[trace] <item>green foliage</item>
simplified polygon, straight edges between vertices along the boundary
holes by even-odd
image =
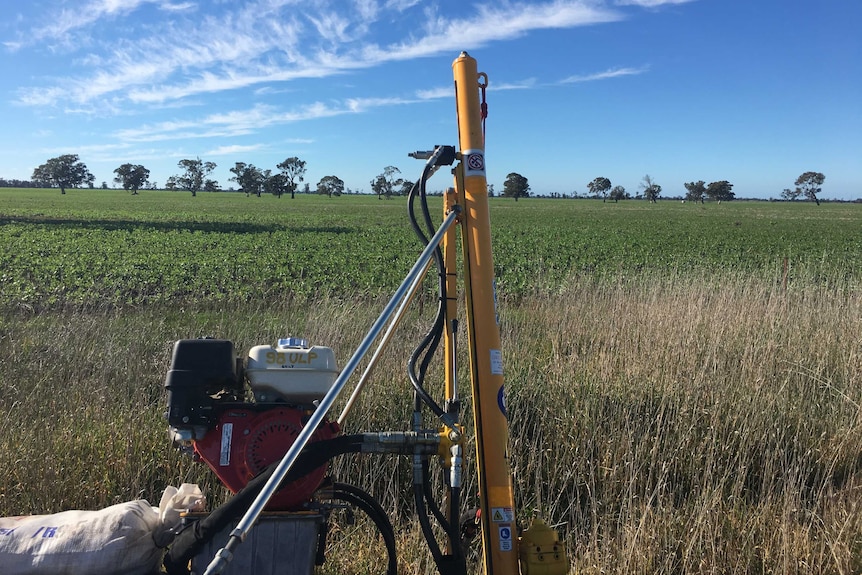
[[[291,193],[291,199],[295,198],[295,193],[299,182],[303,181],[306,170],[306,162],[296,157],[289,157],[277,165],[283,177],[282,181],[283,185],[276,188],[276,195],[280,198],[285,188]]]
[[[616,202],[623,199],[629,199],[630,195],[626,191],[624,187],[620,185],[616,185],[618,186],[614,186],[610,193],[610,199]]]
[[[341,196],[344,192],[345,184],[341,179],[333,175],[325,176],[317,183],[317,194],[326,195],[330,197],[335,196]]]
[[[700,201],[702,202],[706,193],[706,186],[705,181],[701,180],[696,182],[690,182],[683,184],[687,191],[685,199],[689,201]]]
[[[231,181],[235,181],[239,187],[247,196],[253,194],[259,197],[265,182],[264,174],[256,167],[252,164],[247,164],[243,162],[236,162],[234,167],[229,170],[235,175],[230,178]]]
[[[649,174],[644,176],[640,185],[644,198],[651,203],[655,203],[660,195],[662,190],[662,187],[656,183]]]
[[[185,159],[178,161],[178,166],[184,171],[180,175],[170,177],[177,187],[191,192],[192,196],[196,196],[197,192],[202,190],[209,191],[216,191],[219,185],[214,181],[206,178],[216,167],[215,162],[203,162],[199,157],[193,160]]]
[[[729,201],[734,199],[735,195],[732,191],[733,185],[727,181],[719,181],[715,182],[711,182],[706,189],[706,195],[712,199],[718,201]]]
[[[611,182],[608,178],[602,177],[597,177],[592,181],[588,184],[588,188],[592,194],[596,197],[604,197],[611,188]]]
[[[127,163],[120,166],[113,171],[116,175],[114,181],[122,185],[124,190],[131,191],[133,195],[137,195],[138,191],[147,181],[151,172],[142,165],[135,165]],[[103,190],[108,187],[103,181]]]
[[[785,200],[792,201],[798,199],[802,192],[799,188],[793,189],[785,188],[781,194],[781,198]]]
[[[394,166],[387,166],[382,173],[377,175],[370,183],[372,192],[376,194],[378,198],[384,197],[390,199],[395,192],[401,188],[404,180],[396,177],[397,174],[400,174],[400,170]]]
[[[796,188],[796,196],[802,195],[808,199],[813,200],[817,205],[821,205],[816,195],[821,192],[821,187],[825,180],[825,175],[818,172],[808,171],[799,176],[795,182]]]
[[[530,185],[529,187],[528,179],[520,174],[512,172],[508,174],[504,183],[502,194],[505,197],[513,198],[517,201],[521,197],[529,197]]]
[[[80,161],[77,154],[67,154],[51,159],[34,169],[32,176],[33,182],[40,182],[61,188],[61,194],[65,194],[66,188],[73,188],[85,183],[92,187],[95,178],[89,171],[86,165]]]

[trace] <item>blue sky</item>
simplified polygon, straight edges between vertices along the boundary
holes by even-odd
[[[229,168],[240,160],[268,170],[292,155],[307,161],[306,183],[336,174],[353,190],[371,191],[369,182],[387,166],[397,166],[405,178],[416,179],[422,165],[405,154],[437,144],[457,144],[451,65],[462,49],[468,51],[489,76],[486,155],[489,181],[499,190],[509,171],[527,176],[534,194],[585,192],[587,183],[601,175],[634,194],[646,173],[663,187],[663,196],[683,195],[683,182],[729,180],[740,197],[777,197],[804,171],[824,172],[823,198],[862,199],[862,2],[851,0],[544,0],[540,1],[358,0],[0,0],[4,15],[0,22],[0,118],[5,136],[0,142],[0,177],[29,179],[35,166],[63,153],[77,153],[97,179],[112,184],[113,169],[126,162],[144,164],[159,185],[178,172],[177,161],[196,157],[219,164],[213,175],[224,189],[231,185]],[[433,178],[431,190],[449,186],[447,175]]]

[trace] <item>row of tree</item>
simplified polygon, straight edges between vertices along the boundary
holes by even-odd
[[[685,200],[703,203],[707,198],[719,202],[732,200],[736,197],[732,190],[733,184],[726,180],[717,181],[707,184],[702,180],[684,183],[686,191]],[[797,178],[794,190],[786,189],[782,192],[782,199],[795,200],[801,196],[814,201],[819,205],[817,194],[821,192],[821,187],[826,178],[822,173],[809,171],[804,173]],[[590,192],[595,198],[602,197],[604,202],[608,199],[615,201],[631,198],[623,186],[612,187],[611,181],[605,177],[597,177],[587,185]],[[642,197],[655,204],[663,189],[656,183],[651,176],[645,175],[640,185]]]
[[[306,173],[306,162],[296,157],[290,157],[277,164],[278,172],[258,168],[252,164],[237,161],[230,172],[234,174],[231,178],[247,196],[269,193],[280,197],[288,192],[294,198],[299,183],[303,181]],[[42,187],[59,187],[64,195],[66,189],[86,185],[93,187],[94,177],[76,154],[67,154],[49,160],[35,169],[32,176],[33,184]],[[194,196],[200,191],[219,191],[219,183],[208,177],[216,167],[215,163],[198,158],[179,160],[178,165],[182,172],[167,179],[166,188],[172,190],[187,190]],[[685,200],[702,203],[708,198],[718,202],[734,200],[733,184],[725,180],[708,183],[700,180],[685,183]],[[395,166],[388,166],[370,182],[371,190],[380,198],[408,194],[414,183],[399,177],[400,171]],[[144,188],[157,186],[149,181],[150,171],[142,165],[127,163],[116,168],[114,181],[133,194]],[[820,203],[817,196],[826,177],[821,172],[808,171],[796,178],[795,189],[784,189],[782,199],[793,200],[803,197]],[[593,197],[617,201],[632,198],[622,185],[613,186],[607,177],[597,177],[586,185]],[[517,199],[530,195],[530,186],[527,178],[518,173],[508,173],[501,195]],[[327,175],[317,183],[317,193],[338,197],[346,191],[344,181],[333,175]],[[639,196],[655,204],[663,188],[648,174],[641,179]],[[494,194],[493,185],[489,185],[489,196]]]
[[[612,186],[611,181],[605,177],[598,177],[587,184],[588,190],[593,197],[597,198],[601,197],[605,202],[610,199],[617,203],[619,200],[630,199],[632,197],[622,185]],[[656,202],[660,195],[662,190],[661,186],[656,183],[651,176],[647,174],[644,177],[640,185],[642,196],[652,203]]]
[[[258,168],[252,164],[237,161],[230,172],[234,174],[231,178],[247,196],[269,193],[279,197],[288,193],[294,198],[299,184],[306,174],[306,162],[296,157],[291,157],[276,165],[278,172]],[[67,189],[85,186],[94,187],[94,176],[76,154],[66,154],[49,160],[35,169],[29,185],[15,187],[58,187],[64,195]],[[200,191],[220,191],[219,183],[209,177],[217,164],[196,158],[178,161],[181,172],[168,178],[165,187],[170,190],[188,190],[194,196]],[[135,196],[140,189],[157,188],[156,184],[149,180],[150,170],[139,164],[125,163],[114,170],[114,181]],[[389,166],[371,181],[371,189],[380,197],[390,197],[395,194],[406,194],[414,186],[412,182],[396,177],[400,172],[396,167]],[[331,196],[340,196],[346,190],[344,181],[332,174],[322,178],[317,184],[317,193]],[[307,183],[305,192],[311,191]],[[108,185],[103,182],[102,188]]]

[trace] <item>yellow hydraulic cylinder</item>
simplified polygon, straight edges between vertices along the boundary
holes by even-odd
[[[518,571],[518,542],[511,471],[508,459],[508,423],[506,414],[500,334],[497,319],[484,148],[479,92],[482,75],[478,73],[476,60],[464,52],[453,62],[456,95],[461,161],[457,180],[463,180],[463,246],[467,300],[466,308],[476,440],[484,565],[485,573],[497,575],[516,575]]]

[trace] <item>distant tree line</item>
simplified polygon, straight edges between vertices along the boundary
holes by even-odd
[[[15,188],[40,188],[45,187],[42,183],[29,180],[25,180],[0,178],[0,187]]]
[[[258,168],[252,164],[237,161],[230,171],[233,175],[230,179],[238,184],[240,192],[260,197],[263,192],[280,197],[289,193],[293,199],[306,173],[306,162],[296,157],[291,157],[276,165],[277,171]],[[32,179],[28,181],[0,179],[0,187],[33,188],[60,188],[62,195],[69,188],[94,187],[95,178],[76,154],[66,154],[51,159],[34,169]],[[217,163],[196,158],[179,160],[178,165],[181,172],[168,178],[164,189],[189,191],[193,197],[200,191],[213,192],[222,191],[218,182],[209,177]],[[149,180],[150,170],[139,164],[125,163],[115,169],[113,181],[135,196],[143,189],[157,189],[157,184]],[[371,182],[372,191],[382,197],[407,194],[414,184],[410,181],[395,177],[400,171],[393,166],[389,166]],[[333,197],[352,192],[338,176],[326,175],[316,185],[316,193]],[[302,191],[311,194],[310,185],[306,183]],[[103,181],[100,188],[108,189],[107,182]]]
[[[259,197],[265,193],[280,197],[289,193],[293,199],[306,173],[306,162],[296,157],[290,157],[276,165],[277,171],[262,169],[246,162],[237,162],[229,171],[234,175],[228,179],[237,183],[240,192]],[[66,154],[48,160],[34,170],[30,181],[0,178],[0,187],[32,188],[37,187],[58,187],[64,195],[67,188],[94,187],[94,177],[76,154]],[[214,162],[195,159],[182,159],[178,163],[181,172],[168,178],[165,188],[169,190],[185,190],[194,196],[200,191],[214,192],[221,191],[220,183],[208,177],[217,166]],[[707,184],[702,180],[683,183],[686,190],[684,201],[703,202],[708,199],[718,202],[734,200],[733,184],[726,180],[717,181]],[[370,189],[379,199],[408,194],[414,185],[412,181],[398,177],[400,170],[394,166],[388,166],[370,182]],[[115,169],[113,181],[135,196],[142,189],[154,189],[158,186],[149,180],[150,171],[142,165],[126,163]],[[796,200],[802,197],[821,204],[817,196],[821,191],[826,176],[819,172],[807,171],[797,178],[793,189],[785,188],[780,197],[785,200]],[[589,197],[616,201],[633,199],[623,186],[613,186],[609,178],[600,176],[588,183]],[[530,186],[527,178],[516,172],[510,172],[504,181],[501,196],[516,199],[530,197]],[[316,193],[332,197],[351,192],[340,178],[334,175],[326,175],[316,185]],[[642,178],[636,199],[645,199],[652,203],[657,203],[663,188],[648,174]],[[488,185],[488,196],[494,196],[494,185]],[[306,183],[302,192],[311,193],[310,185]],[[107,182],[102,182],[101,188],[107,188]],[[584,197],[574,192],[571,197]]]
[[[704,203],[707,199],[718,202],[734,200],[736,195],[732,190],[733,184],[726,180],[717,181],[707,184],[702,180],[684,183],[686,193],[683,200]],[[796,189],[785,189],[781,195],[783,200],[795,200],[801,197],[814,201],[818,206],[820,202],[816,195],[821,192],[821,187],[825,179],[824,174],[817,172],[805,172],[795,181]],[[587,197],[602,198],[604,202],[610,199],[616,202],[621,199],[630,199],[631,197],[622,186],[611,187],[611,181],[605,177],[597,177],[586,185],[590,193]],[[639,199],[643,198],[653,203],[657,201],[662,191],[662,187],[655,182],[647,173],[642,180],[640,187],[640,193],[635,197]],[[573,197],[579,197],[576,192]]]

